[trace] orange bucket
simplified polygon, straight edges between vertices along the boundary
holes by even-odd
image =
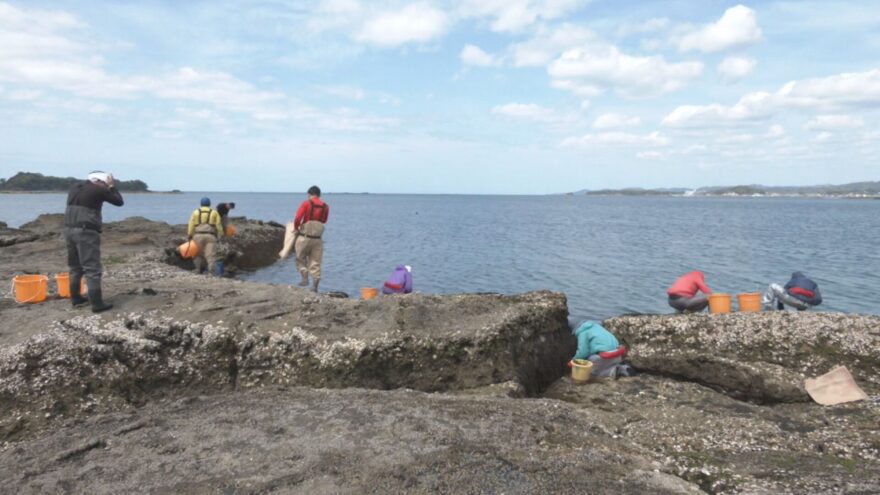
[[[46,300],[48,277],[44,275],[18,275],[13,278],[14,298],[17,303],[38,303]]]
[[[190,259],[196,257],[199,253],[199,249],[197,245],[194,240],[189,240],[179,246],[178,251],[182,259]]]
[[[69,273],[65,272],[63,273],[59,273],[55,275],[55,279],[57,288],[57,295],[62,298],[70,298],[69,283]],[[86,294],[85,280],[81,278],[80,283],[80,294],[82,295]]]
[[[361,288],[360,291],[361,299],[366,300],[371,299],[377,296],[378,292],[379,291],[375,288]]]
[[[719,293],[713,293],[708,296],[709,306],[709,311],[714,314],[725,313],[730,313],[731,309],[731,297],[729,294]]]
[[[753,293],[741,293],[737,294],[738,310],[740,312],[761,312],[761,295],[757,292]]]
[[[235,227],[230,224],[226,226],[225,231],[225,235],[228,237],[235,235],[236,231]]]

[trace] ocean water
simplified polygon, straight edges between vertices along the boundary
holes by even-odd
[[[700,268],[712,290],[732,293],[763,290],[769,282],[785,283],[793,270],[803,271],[818,281],[825,299],[822,310],[880,314],[880,201],[858,200],[773,198],[674,198],[650,197],[377,195],[328,195],[324,198],[331,207],[325,238],[322,290],[340,290],[356,296],[359,287],[379,287],[396,264],[412,264],[416,290],[428,293],[487,292],[514,293],[545,288],[566,293],[574,317],[604,318],[625,313],[669,313],[664,289],[680,274]],[[172,223],[184,223],[204,192],[173,195],[127,194],[125,207],[104,206],[106,222],[136,215]],[[283,223],[291,219],[304,194],[236,193],[208,193],[215,202],[235,201],[233,214]],[[63,212],[65,194],[0,194],[0,220],[14,227],[35,218],[38,213]],[[292,259],[247,275],[247,279],[280,284],[294,283],[298,278]]]

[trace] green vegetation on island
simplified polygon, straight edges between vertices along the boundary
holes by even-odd
[[[73,184],[82,180],[71,177],[65,177],[67,178],[47,176],[39,173],[25,172],[19,172],[8,179],[4,179],[0,178],[0,192],[66,192]],[[120,191],[129,192],[149,192],[147,184],[140,180],[131,180],[127,181],[116,181],[116,186]]]
[[[704,187],[695,189],[677,188],[645,189],[641,188],[608,189],[594,190],[582,190],[568,194],[577,195],[610,196],[713,196],[760,197],[838,197],[861,198],[880,198],[880,181],[867,181],[837,185],[797,186],[775,186],[749,185]]]

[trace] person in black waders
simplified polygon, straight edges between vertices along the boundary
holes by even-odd
[[[97,313],[111,309],[112,305],[104,302],[102,292],[102,270],[100,251],[102,224],[102,206],[105,201],[116,206],[122,206],[125,202],[116,187],[112,174],[97,171],[89,174],[88,180],[74,184],[69,191],[64,223],[64,232],[68,254],[69,278],[69,286],[72,304],[75,308],[91,301],[92,312]],[[88,299],[83,298],[80,293],[80,285],[84,275],[88,290]]]
[[[220,203],[216,206],[216,210],[220,216],[221,224],[225,234],[228,224],[228,217],[230,210],[235,208],[235,202],[229,202],[227,203]]]
[[[321,266],[323,254],[323,244],[322,237],[329,213],[329,206],[320,199],[321,191],[318,186],[312,186],[307,190],[308,197],[297,209],[294,220],[294,226],[296,230],[296,239],[294,243],[296,267],[302,277],[299,286],[308,286],[310,274],[312,278],[312,291],[317,292],[321,276]]]
[[[224,235],[219,213],[210,207],[211,202],[209,198],[203,197],[200,202],[200,207],[192,212],[188,224],[188,238],[194,241],[198,247],[198,255],[194,258],[195,273],[201,273],[204,268],[210,276],[216,266],[216,241]]]

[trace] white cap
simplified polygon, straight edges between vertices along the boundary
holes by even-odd
[[[88,181],[95,182],[100,181],[105,183],[109,183],[109,174],[104,172],[96,171],[88,174]]]
[[[412,270],[412,267],[409,265],[405,265],[405,269],[409,272],[413,271]]]

